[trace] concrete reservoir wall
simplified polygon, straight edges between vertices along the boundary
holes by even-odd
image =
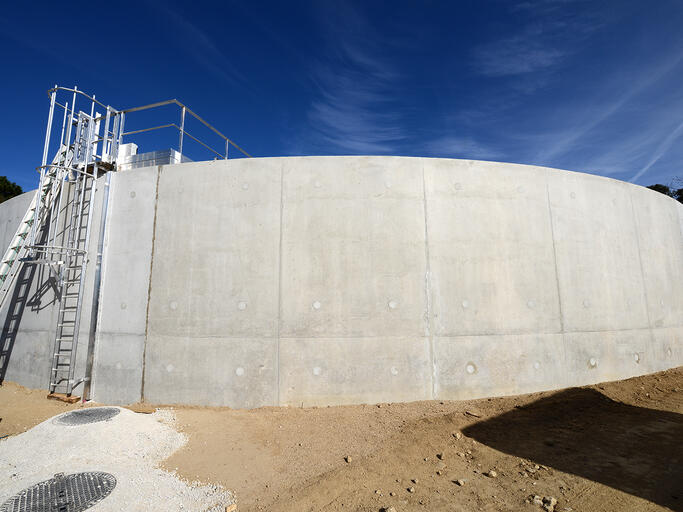
[[[644,374],[683,364],[683,205],[657,192],[603,177],[531,166],[460,160],[387,157],[298,157],[199,162],[131,170],[113,174],[109,199],[93,382],[94,400],[119,404],[138,401],[249,407],[472,398],[547,390]],[[47,388],[57,308],[46,270],[27,264],[23,277],[32,290],[24,300],[9,301],[2,311],[5,378],[32,387]],[[30,193],[0,204],[0,240],[6,247],[29,203]],[[101,178],[95,202],[91,255],[95,253],[103,188]],[[87,343],[88,317],[83,315],[77,376],[82,376]],[[83,311],[90,312],[93,272],[89,267]]]

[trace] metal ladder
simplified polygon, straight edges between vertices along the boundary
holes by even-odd
[[[62,393],[70,395],[76,383],[74,379],[83,294],[88,259],[87,252],[88,235],[91,221],[96,178],[87,171],[79,174],[71,185],[72,193],[68,224],[65,230],[66,242],[63,261],[59,263],[59,278],[58,282],[59,298],[59,306],[49,387],[50,393]]]
[[[97,163],[93,161],[98,127],[93,115],[80,112],[69,120],[76,128],[72,152],[72,165],[62,167],[62,185],[58,200],[53,200],[49,208],[52,213],[46,245],[34,245],[38,261],[49,264],[55,276],[59,305],[55,334],[49,388],[51,394],[62,393],[68,396],[81,381],[75,382],[74,378],[84,287],[88,257],[88,245],[96,181],[99,172]]]
[[[59,194],[61,189],[61,182],[57,177],[60,173],[58,168],[70,165],[72,154],[68,148],[62,146],[53,160],[52,165],[45,174],[45,178],[36,192],[33,199],[0,263],[0,309],[4,305],[13,287],[14,282],[21,268],[21,264],[28,256],[32,230],[40,230],[44,224],[49,211],[48,205],[52,203],[55,196]],[[41,212],[37,217],[37,211]]]

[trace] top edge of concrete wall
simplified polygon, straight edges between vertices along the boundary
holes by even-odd
[[[389,155],[301,155],[295,156],[260,157],[204,160],[173,164],[166,164],[159,166],[141,167],[120,172],[132,172],[153,167],[160,167],[171,168],[179,166],[190,166],[194,164],[204,164],[213,162],[223,164],[227,163],[232,164],[249,162],[273,160],[322,159],[383,159],[428,160],[438,160],[458,162],[468,162],[474,164],[497,165],[511,167],[509,166],[538,170],[545,170],[566,173],[578,174],[596,179],[639,187],[660,195],[678,204],[676,200],[658,192],[649,189],[645,186],[609,177],[582,171],[578,171],[547,166],[514,162],[457,158]],[[35,193],[35,188],[5,202],[6,205],[20,197]]]
[[[231,164],[249,162],[275,160],[319,159],[323,160],[342,159],[374,159],[385,160],[390,159],[413,160],[435,160],[500,166],[504,166],[508,169],[512,167],[516,167],[541,171],[550,171],[575,174],[601,180],[638,187],[650,190],[645,186],[593,173],[540,165],[513,162],[459,158],[412,156],[384,155],[301,155],[299,156],[255,157],[247,158],[206,160],[163,165],[162,167],[190,166],[194,164],[203,164],[211,162]],[[659,194],[675,202],[676,200],[651,189],[652,193]]]

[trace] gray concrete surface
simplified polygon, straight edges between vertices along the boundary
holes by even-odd
[[[93,389],[94,399],[117,404],[138,401],[255,407],[266,405],[317,405],[429,399],[459,399],[547,390],[639,375],[683,365],[683,206],[651,190],[602,177],[532,166],[460,160],[384,157],[294,157],[201,162],[132,170],[113,175],[107,226]],[[44,357],[50,352],[48,307],[39,315],[25,317],[7,378],[34,387],[45,387]],[[0,207],[0,228],[18,216],[19,200]]]

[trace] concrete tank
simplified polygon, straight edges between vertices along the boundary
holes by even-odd
[[[199,162],[124,171],[113,175],[107,224],[92,398],[113,404],[138,401],[252,407],[267,405],[315,405],[434,399],[460,399],[548,390],[645,374],[683,364],[683,205],[656,192],[609,178],[533,166],[463,160],[387,157],[295,157]],[[55,298],[43,290],[32,307],[25,306],[4,378],[35,387],[47,387]],[[29,200],[27,194],[0,205],[0,234],[6,246]],[[40,277],[32,285],[38,294]]]

